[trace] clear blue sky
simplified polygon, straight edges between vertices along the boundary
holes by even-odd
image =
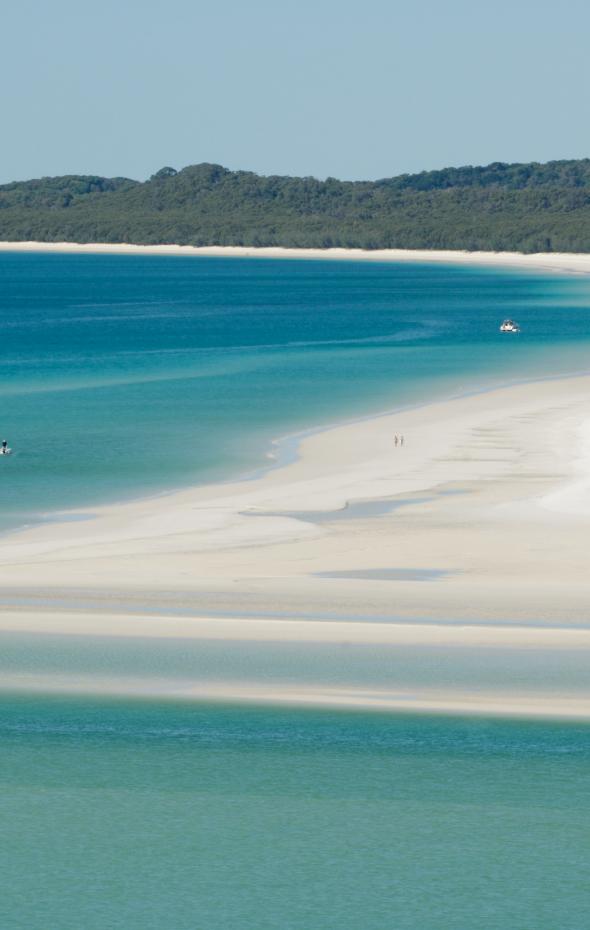
[[[452,165],[590,156],[590,124],[588,119],[590,6],[586,0],[501,0],[485,3],[475,0],[358,0],[226,0],[172,0],[168,4],[151,0],[50,0],[5,0],[2,13],[0,182],[52,174],[87,173],[145,178],[165,164],[177,167],[207,161],[264,173],[373,178]]]

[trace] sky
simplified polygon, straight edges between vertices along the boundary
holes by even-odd
[[[585,0],[497,0],[493,3],[462,0],[289,0],[217,0],[169,0],[168,4],[151,0],[2,0],[0,183],[47,175],[94,174],[145,179],[164,165],[179,168],[204,161],[263,174],[330,176],[346,179],[373,179],[448,166],[585,157],[590,155],[589,93],[590,89],[590,4]]]

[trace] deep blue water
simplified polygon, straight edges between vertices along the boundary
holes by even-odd
[[[512,380],[590,369],[590,282],[582,278],[445,266],[142,256],[55,255],[4,253],[0,257],[0,430],[14,448],[14,456],[0,462],[1,525],[5,527],[34,519],[41,513],[72,506],[85,506],[246,473],[267,465],[272,439],[298,430]],[[500,336],[497,325],[505,315],[516,317],[524,329],[519,337]]]

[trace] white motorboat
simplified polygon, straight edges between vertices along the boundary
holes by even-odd
[[[516,322],[510,319],[505,319],[500,326],[500,332],[518,333],[520,332],[520,328]]]

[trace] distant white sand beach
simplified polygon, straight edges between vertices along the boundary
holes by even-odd
[[[564,273],[590,273],[590,254],[570,253],[544,253],[526,254],[514,252],[489,252],[442,250],[418,250],[396,249],[369,250],[341,248],[319,249],[300,248],[216,246],[200,247],[173,245],[147,245],[96,243],[87,244],[42,242],[0,242],[0,251],[79,253],[102,254],[155,255],[217,257],[304,259],[391,262],[431,262],[501,266]]]

